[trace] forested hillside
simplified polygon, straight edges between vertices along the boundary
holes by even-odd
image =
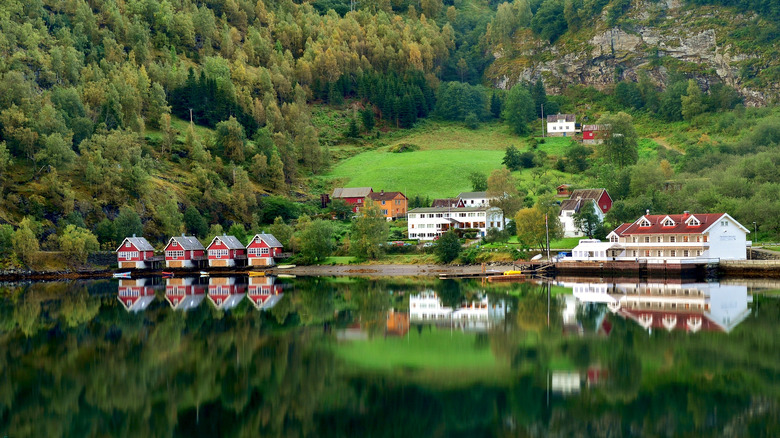
[[[497,118],[522,139],[538,112],[525,103],[537,104],[546,91],[562,94],[549,98],[550,109],[573,110],[588,104],[581,99],[610,97],[603,108],[651,115],[651,121],[673,121],[729,111],[742,102],[771,104],[777,71],[777,6],[772,2],[736,2],[697,0],[686,2],[642,2],[623,0],[517,0],[505,3],[492,0],[314,0],[176,0],[8,1],[0,9],[0,253],[22,258],[38,249],[64,249],[74,239],[91,248],[114,246],[121,237],[136,232],[157,240],[185,231],[202,237],[235,227],[258,230],[278,217],[288,220],[303,214],[318,214],[316,195],[331,188],[324,175],[338,161],[382,144],[378,137],[413,126],[421,118],[462,121],[472,128]],[[598,87],[605,95],[581,93],[573,101],[567,89],[577,82],[565,68],[564,50],[586,43],[596,28],[635,32],[644,3],[693,18],[702,3],[711,14],[718,45],[728,44],[740,53],[720,64],[724,71],[736,68],[743,79],[734,83],[714,67],[658,52],[650,64],[614,57],[606,61],[614,74]],[[658,15],[642,17],[642,26],[669,27]],[[747,123],[730,135],[734,141],[754,125]],[[729,14],[752,26],[735,29]],[[684,115],[681,97],[695,96]],[[490,83],[508,88],[520,84],[507,94]],[[586,86],[592,76],[581,75]]]

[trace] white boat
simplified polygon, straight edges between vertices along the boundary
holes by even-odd
[[[113,273],[113,278],[116,278],[127,279],[131,278],[131,272],[120,272],[122,273],[116,272],[118,273]]]
[[[209,273],[206,271],[201,271],[199,272],[200,276],[201,277],[209,277]]]
[[[276,269],[289,269],[294,268],[297,266],[295,265],[278,265],[277,264]]]

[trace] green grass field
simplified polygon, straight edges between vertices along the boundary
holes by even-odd
[[[375,338],[368,341],[343,342],[337,345],[336,351],[339,356],[349,362],[368,369],[389,369],[401,367],[422,370],[440,369],[457,370],[483,369],[496,367],[496,360],[489,346],[476,347],[476,334],[438,329],[434,327],[423,327],[422,334],[418,333],[413,326],[411,331],[404,337]]]
[[[326,177],[336,181],[338,185],[349,187],[371,186],[376,190],[396,190],[404,192],[408,196],[427,196],[431,198],[454,197],[460,192],[473,190],[468,177],[471,172],[480,172],[488,175],[494,170],[503,167],[502,162],[507,147],[513,145],[522,151],[528,150],[527,138],[522,139],[510,133],[507,127],[498,123],[486,124],[475,130],[470,130],[457,123],[439,122],[426,122],[410,130],[393,132],[374,142],[374,147],[338,163]],[[571,138],[546,138],[544,143],[538,145],[538,149],[546,152],[550,158],[563,155],[570,144]],[[520,183],[532,186],[541,182],[532,169],[513,173]],[[580,180],[548,169],[545,185],[563,181]],[[401,142],[418,146],[419,150],[402,153],[392,153],[387,150]]]

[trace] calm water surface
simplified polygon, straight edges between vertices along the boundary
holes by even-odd
[[[691,283],[586,283],[562,280],[549,283],[482,284],[478,281],[443,281],[431,279],[286,279],[237,277],[14,284],[0,286],[0,437],[117,436],[137,437],[416,436],[615,436],[780,436],[780,286],[769,282]]]

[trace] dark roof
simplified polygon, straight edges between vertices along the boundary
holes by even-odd
[[[221,236],[215,236],[209,246],[210,247],[219,239],[229,249],[245,249],[244,245],[234,236],[223,235]]]
[[[567,199],[562,201],[560,207],[560,211],[567,211],[572,210],[579,213],[580,207],[581,209],[585,202],[595,202],[595,200],[587,198],[589,199]]]
[[[372,191],[372,187],[359,187],[355,188],[335,188],[331,196],[333,198],[363,198],[369,195]]]
[[[120,251],[124,245],[125,241],[130,241],[137,250],[142,251],[154,251],[153,246],[143,237],[127,237],[116,251]]]
[[[611,125],[607,124],[593,124],[589,125],[583,125],[582,130],[585,131],[605,131],[611,129]]]
[[[259,238],[263,241],[270,247],[277,247],[281,248],[284,246],[271,234],[263,233],[259,233],[254,236],[252,240]]]
[[[172,241],[176,241],[180,247],[184,250],[205,250],[204,246],[201,243],[196,237],[192,236],[173,236],[169,241],[167,246],[171,244]]]
[[[369,198],[375,201],[386,201],[393,200],[399,195],[406,199],[402,192],[388,192],[382,191],[380,192],[373,192],[368,195]]]
[[[487,198],[487,192],[483,191],[479,192],[463,192],[458,195],[459,200],[460,199],[470,199]]]
[[[575,122],[576,118],[574,114],[558,114],[554,115],[548,115],[547,118],[547,122],[556,122],[560,121],[569,122]]]
[[[450,212],[454,213],[471,212],[475,212],[486,211],[492,209],[496,209],[501,210],[496,207],[484,206],[480,207],[462,207],[458,208],[438,207],[416,208],[407,212],[410,214],[419,213],[446,213]]]
[[[448,207],[457,207],[459,200],[458,198],[444,198],[442,199],[434,199],[432,203],[431,207],[435,208]]]
[[[569,198],[573,200],[580,199],[588,199],[599,200],[604,192],[607,191],[603,188],[599,188],[595,189],[579,189],[573,190]]]

